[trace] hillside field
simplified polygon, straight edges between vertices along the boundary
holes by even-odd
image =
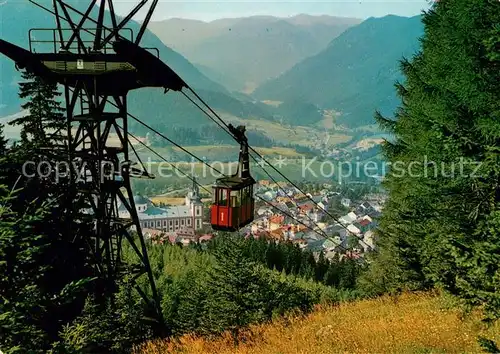
[[[197,156],[206,156],[210,158],[210,159],[214,159],[218,156],[222,156],[225,154],[233,152],[237,154],[239,151],[239,146],[223,145],[206,145],[202,146],[184,146],[184,148]],[[262,155],[266,156],[271,155],[275,156],[280,155],[286,157],[298,157],[302,156],[293,149],[284,147],[274,147],[270,148],[258,147],[253,148]],[[182,153],[182,150],[176,147],[172,149],[177,152]]]
[[[209,184],[213,183],[215,179],[221,177],[220,174],[206,165],[198,162],[182,162],[168,163],[164,162],[158,163],[156,162],[144,163],[148,171],[156,176],[154,181],[163,182],[167,185],[170,183],[189,180],[187,176],[195,175],[200,183]],[[290,179],[297,181],[305,179],[313,181],[326,181],[338,178],[336,173],[339,169],[340,164],[326,163],[317,160],[305,159],[287,159],[283,166],[276,165],[277,158],[270,158],[266,160],[273,164],[279,171]],[[236,172],[237,162],[225,163],[210,162],[208,165],[213,167],[225,175],[231,174]],[[260,166],[251,161],[250,167],[255,178],[260,179],[269,179],[269,176],[264,172]],[[278,180],[284,179],[267,165],[265,170]],[[322,176],[322,169],[325,174]]]
[[[500,323],[489,328],[480,321],[477,314],[461,319],[461,313],[455,309],[442,297],[429,294],[405,294],[398,297],[384,297],[372,300],[365,300],[328,307],[319,308],[308,316],[281,319],[269,324],[253,326],[246,337],[248,342],[234,347],[232,338],[228,335],[213,340],[184,336],[175,342],[159,341],[146,343],[135,350],[135,354],[181,353],[188,354],[209,353],[232,354],[296,354],[349,353],[478,353],[482,351],[477,342],[477,336],[483,336],[496,342],[500,341]]]

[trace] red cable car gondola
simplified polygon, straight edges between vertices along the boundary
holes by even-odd
[[[229,128],[232,133],[240,144],[240,148],[238,168],[236,174],[229,176],[217,179],[213,187],[213,196],[211,210],[211,225],[214,230],[223,231],[236,231],[254,221],[254,201],[253,188],[255,181],[250,174],[249,163],[248,142],[245,133],[245,127],[241,126],[235,127],[229,124]]]

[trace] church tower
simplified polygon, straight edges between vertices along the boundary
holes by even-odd
[[[203,224],[203,204],[201,200],[201,196],[199,191],[199,187],[196,182],[196,178],[197,177],[193,176],[193,183],[191,188],[186,197],[186,204],[190,209],[191,215],[193,219],[193,224],[195,231],[201,228]]]

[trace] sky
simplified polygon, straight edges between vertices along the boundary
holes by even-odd
[[[335,0],[313,1],[308,0],[294,1],[271,1],[265,0],[255,1],[242,0],[238,1],[224,0],[215,1],[167,0],[160,0],[153,16],[152,20],[161,20],[173,17],[195,19],[205,21],[210,21],[221,18],[245,17],[255,15],[269,15],[281,17],[288,17],[303,13],[314,15],[327,15],[345,17],[352,17],[364,19],[371,17],[379,17],[391,14],[403,16],[412,16],[417,15],[429,7],[429,0],[401,0],[397,1],[353,0],[347,0],[339,1]],[[114,0],[115,8],[118,13],[125,14],[139,2],[135,0]],[[145,5],[144,9],[134,19],[140,20],[144,15],[149,5]]]

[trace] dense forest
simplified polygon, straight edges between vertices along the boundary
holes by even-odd
[[[126,271],[116,274],[116,285],[110,288],[88,242],[95,232],[93,224],[77,217],[85,206],[80,199],[70,200],[69,175],[62,176],[49,169],[64,160],[64,153],[56,149],[63,137],[60,133],[65,127],[56,84],[25,74],[19,92],[31,114],[10,123],[21,126],[21,142],[9,146],[0,129],[0,297],[0,346],[5,353],[66,353],[127,352],[135,345],[152,338],[187,333],[213,335],[229,330],[237,337],[240,330],[252,323],[266,321],[291,311],[308,312],[318,303],[332,303],[354,299],[360,295],[355,285],[364,265],[358,261],[339,257],[329,263],[322,255],[316,260],[312,254],[290,243],[277,244],[264,239],[245,239],[238,235],[222,234],[207,244],[195,244],[191,246],[148,244],[147,249],[159,295],[164,324],[149,321],[151,307],[145,303],[134,288],[135,282],[146,294],[150,290],[145,276],[138,277],[137,284]],[[127,265],[137,263],[133,244],[123,243],[122,256]],[[26,170],[26,161],[45,166],[43,171]]]
[[[43,162],[47,169],[64,159],[65,153],[57,149],[62,137],[57,133],[66,127],[57,86],[26,73],[19,94],[30,114],[11,123],[22,126],[21,142],[10,146],[0,131],[0,348],[5,353],[128,353],[134,345],[157,337],[175,337],[185,333],[214,336],[228,330],[237,342],[246,339],[239,334],[250,324],[264,322],[291,312],[308,313],[316,304],[333,303],[386,294],[435,289],[451,295],[467,310],[478,309],[487,322],[499,321],[500,308],[500,2],[491,0],[441,0],[422,16],[424,28],[420,51],[411,58],[403,58],[400,65],[406,79],[395,86],[401,102],[393,120],[376,113],[377,120],[395,139],[384,144],[382,153],[385,161],[406,167],[390,170],[383,184],[389,195],[378,225],[376,250],[358,261],[342,254],[328,262],[321,254],[318,258],[290,243],[278,243],[221,233],[208,243],[185,246],[148,243],[146,247],[159,294],[164,323],[150,322],[150,306],[143,301],[134,285],[147,294],[146,276],[132,280],[128,268],[116,275],[116,284],[107,284],[87,241],[95,233],[94,224],[75,215],[86,206],[70,190],[69,175],[62,178],[46,171],[26,171],[25,161]],[[134,243],[124,243],[122,253],[127,265],[135,263]],[[178,131],[189,142],[190,131]]]

